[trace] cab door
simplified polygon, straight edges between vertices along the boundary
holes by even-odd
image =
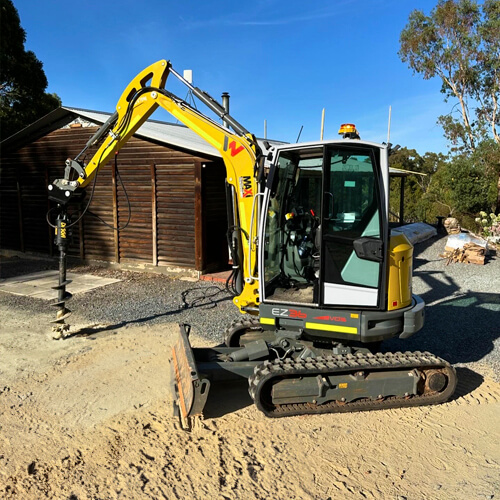
[[[325,306],[345,306],[383,308],[382,300],[385,287],[385,270],[384,261],[387,226],[384,215],[383,181],[380,164],[380,149],[367,145],[333,145],[325,149],[324,166],[324,183],[322,219],[322,257],[321,261],[322,273],[322,290],[321,303]]]

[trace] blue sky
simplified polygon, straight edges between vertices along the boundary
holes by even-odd
[[[388,109],[392,106],[391,142],[415,149],[422,154],[428,151],[448,151],[441,129],[436,123],[437,116],[450,112],[451,104],[444,104],[438,79],[425,81],[398,59],[399,36],[414,8],[429,13],[436,1],[369,0],[305,1],[257,0],[250,2],[176,0],[122,1],[13,0],[27,35],[26,49],[33,50],[42,62],[49,82],[48,91],[57,93],[65,106],[112,112],[119,97],[130,80],[145,67],[160,59],[170,59],[175,70],[193,69],[194,84],[218,98],[224,90],[231,94],[231,114],[256,136],[263,137],[265,119],[269,138],[294,142],[302,125],[301,141],[320,139],[321,109],[325,108],[325,138],[337,138],[339,123],[355,123],[363,139],[381,142],[387,139]],[[166,85],[184,99],[186,90]],[[168,115],[157,112],[152,118],[168,121]]]

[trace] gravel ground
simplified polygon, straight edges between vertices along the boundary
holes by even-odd
[[[221,342],[223,329],[220,325],[225,325],[240,316],[223,284],[215,284],[210,282],[176,279],[160,274],[115,270],[97,267],[74,265],[69,264],[68,269],[72,272],[79,272],[120,279],[120,282],[93,290],[87,293],[75,295],[66,305],[74,312],[67,322],[73,325],[106,325],[106,330],[113,330],[119,327],[128,327],[136,325],[151,325],[174,322],[190,324],[195,332],[204,337],[215,342]],[[0,302],[14,309],[46,315],[47,323],[55,318],[55,309],[51,308],[48,301],[0,292]],[[57,269],[57,262],[46,260],[27,260],[14,258],[3,262],[0,272],[0,277],[5,278],[50,269]],[[66,288],[71,292],[71,284]]]
[[[426,303],[426,319],[424,328],[412,338],[405,340],[394,339],[383,344],[385,350],[428,350],[446,359],[457,366],[467,366],[485,374],[499,381],[500,377],[500,255],[491,255],[487,257],[485,265],[463,264],[457,263],[446,265],[446,260],[439,256],[444,250],[446,238],[438,236],[415,246],[413,291],[422,297]]]
[[[423,330],[412,338],[403,341],[394,339],[383,344],[384,350],[428,350],[459,366],[467,366],[499,380],[500,364],[500,257],[490,256],[485,266],[446,263],[439,255],[444,249],[446,238],[437,237],[415,246],[413,290],[426,301],[426,324]],[[102,276],[120,278],[121,282],[75,296],[68,304],[74,312],[69,321],[73,325],[107,325],[101,330],[109,330],[124,327],[172,322],[184,322],[190,324],[199,335],[217,343],[221,341],[224,327],[240,315],[222,285],[215,285],[205,282],[190,282],[155,274],[118,271],[92,267],[70,266],[73,272],[97,273]],[[54,318],[54,311],[44,300],[12,295],[0,292],[0,303],[9,306],[15,314],[40,313],[49,321]],[[0,277],[4,278],[57,267],[57,261],[4,258],[0,270]]]

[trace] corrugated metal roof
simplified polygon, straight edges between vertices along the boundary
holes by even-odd
[[[6,150],[18,148],[70,123],[78,117],[98,125],[103,124],[112,113],[68,107],[60,107],[8,138],[1,142],[2,149]],[[221,157],[220,153],[192,130],[181,124],[151,120],[147,120],[136,133],[137,137],[154,140],[166,145],[177,147],[192,152],[215,157]],[[263,140],[258,139],[261,149],[266,152]],[[268,142],[273,145],[283,144],[283,142],[269,140]]]
[[[150,139],[191,151],[217,157],[221,156],[219,152],[191,130],[183,125],[151,120],[147,120],[140,128],[134,136]],[[69,111],[99,125],[104,123],[109,117],[110,113],[99,112],[75,108],[65,108]]]

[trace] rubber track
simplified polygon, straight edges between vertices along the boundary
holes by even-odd
[[[416,352],[375,353],[361,353],[294,360],[292,359],[267,361],[255,367],[254,373],[249,379],[249,392],[259,410],[269,417],[280,417],[307,414],[340,413],[437,404],[447,401],[454,392],[457,381],[455,369],[446,361],[428,352]],[[311,403],[293,403],[281,405],[277,405],[264,401],[266,385],[273,379],[307,376],[316,376],[320,374],[330,374],[347,373],[361,371],[377,371],[409,369],[442,369],[448,378],[448,382],[444,390],[439,393],[431,393],[407,397],[388,397],[378,400],[366,399],[349,402],[332,401],[319,405]]]
[[[226,329],[224,333],[224,342],[227,347],[239,347],[240,345],[239,341],[242,336],[249,332],[264,332],[259,322],[259,318],[253,317],[248,318],[238,319],[233,321]],[[233,339],[234,335],[237,337],[238,343],[234,344]]]

